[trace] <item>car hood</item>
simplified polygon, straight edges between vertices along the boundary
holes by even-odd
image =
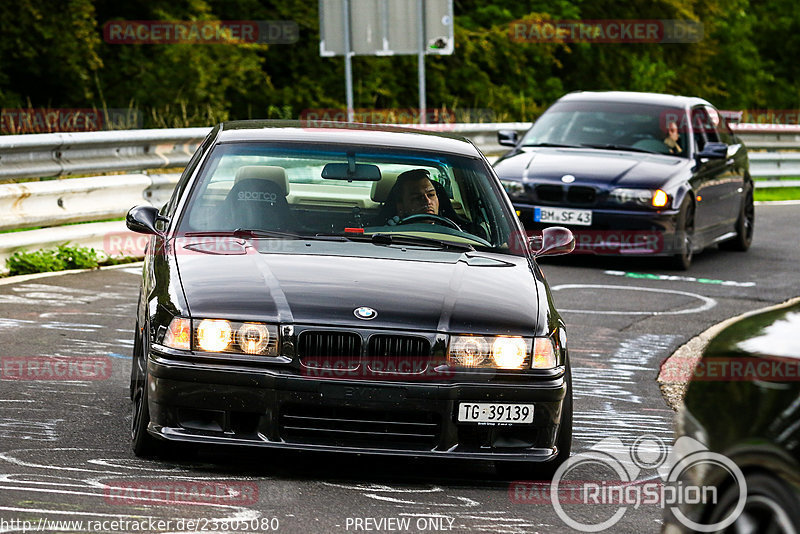
[[[716,358],[747,355],[756,356],[772,356],[776,357],[800,359],[800,343],[797,333],[800,328],[800,304],[793,304],[775,308],[747,316],[731,324],[718,334],[709,344],[704,354],[708,357]]]
[[[542,281],[536,278],[526,258],[503,255],[413,249],[409,247],[379,246],[368,243],[319,244],[313,241],[279,241],[289,250],[258,253],[250,244],[222,253],[203,252],[201,247],[175,247],[175,257],[190,314],[194,317],[221,318],[285,323],[448,332],[463,332],[517,335],[535,335],[537,327],[546,329],[546,318],[539,319],[540,313],[549,313],[549,305],[539,306],[540,299],[546,299]],[[355,309],[367,306],[377,311],[377,318],[367,321],[355,317]]]
[[[601,182],[614,186],[658,187],[690,161],[675,157],[623,151],[587,149],[533,148],[505,157],[497,162],[494,167],[499,177],[503,179],[543,182],[560,182],[563,176],[569,174],[575,176],[577,182]]]

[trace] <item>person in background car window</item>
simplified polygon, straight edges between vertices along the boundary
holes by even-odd
[[[676,122],[670,122],[668,126],[668,135],[663,141],[669,148],[671,154],[678,154],[682,153],[682,149],[679,144],[679,140],[680,136],[678,128]]]

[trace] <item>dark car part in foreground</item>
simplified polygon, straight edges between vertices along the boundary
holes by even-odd
[[[747,251],[752,240],[754,224],[753,187],[746,150],[740,139],[731,131],[723,116],[708,102],[699,98],[645,93],[621,92],[580,92],[568,94],[553,104],[520,140],[514,130],[498,132],[499,144],[515,147],[493,165],[525,226],[535,230],[551,224],[569,225],[576,235],[576,252],[602,254],[655,255],[669,257],[673,268],[687,269],[694,254],[713,244],[729,250]]]
[[[748,316],[727,327],[710,342],[703,354],[686,393],[685,406],[678,418],[678,437],[687,436],[697,440],[713,452],[724,455],[736,464],[744,477],[746,493],[740,496],[740,487],[725,470],[708,463],[685,472],[680,483],[716,488],[717,503],[684,504],[680,509],[685,518],[703,525],[718,524],[729,519],[734,521],[721,532],[750,532],[791,533],[800,532],[800,385],[800,304],[782,306]],[[666,514],[664,533],[692,532],[686,526],[686,520],[680,521],[672,514]]]
[[[549,228],[531,247],[506,195],[482,154],[468,141],[429,134],[343,127],[307,128],[254,121],[225,123],[214,128],[187,166],[170,201],[160,210],[140,206],[128,212],[128,228],[150,235],[138,310],[131,383],[134,412],[131,434],[133,450],[138,455],[157,453],[171,442],[238,445],[324,451],[496,460],[499,467],[540,465],[553,469],[569,455],[572,431],[572,387],[565,329],[534,256],[567,253],[574,248],[574,237],[566,228]],[[395,207],[397,175],[421,168],[436,188],[440,212],[385,219]]]

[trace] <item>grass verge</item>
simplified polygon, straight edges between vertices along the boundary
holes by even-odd
[[[754,201],[769,201],[792,200],[796,200],[800,199],[800,187],[777,187],[773,188],[756,188],[754,191]]]
[[[8,273],[4,276],[12,276],[45,272],[51,272],[74,269],[93,269],[102,266],[134,262],[139,260],[134,257],[100,257],[96,251],[92,248],[73,246],[66,243],[52,249],[44,249],[33,251],[17,251],[5,260]]]

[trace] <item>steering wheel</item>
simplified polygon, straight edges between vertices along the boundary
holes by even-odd
[[[419,214],[413,214],[402,219],[397,223],[398,225],[414,223],[423,220],[429,220],[449,227],[461,232],[463,232],[462,228],[452,220],[446,217],[435,214],[427,213],[423,213]]]

